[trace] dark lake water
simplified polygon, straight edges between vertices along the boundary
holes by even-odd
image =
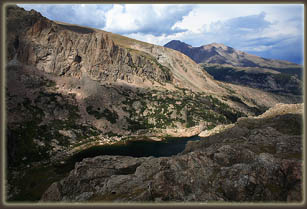
[[[165,140],[161,141],[140,140],[128,141],[122,143],[110,145],[96,146],[85,150],[78,153],[65,162],[65,164],[56,166],[50,166],[30,169],[23,178],[20,183],[22,186],[22,190],[19,195],[15,196],[11,201],[38,201],[43,193],[53,182],[58,181],[68,175],[70,171],[74,168],[75,163],[83,160],[81,159],[93,157],[101,155],[116,155],[138,157],[146,157],[150,156],[159,157],[165,157],[175,155],[183,151],[187,142],[200,140],[201,138],[197,136],[192,137],[184,138],[169,138]]]
[[[165,157],[175,155],[183,151],[187,142],[190,141],[195,141],[201,138],[198,136],[192,136],[194,137],[182,138],[169,138],[163,141],[141,140],[128,141],[125,143],[110,145],[96,146],[83,151],[75,155],[72,159],[74,161],[80,161],[84,158],[90,157],[94,157],[100,155],[116,155],[138,157],[146,157],[150,156],[159,157]]]

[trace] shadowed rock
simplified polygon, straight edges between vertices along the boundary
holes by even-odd
[[[159,201],[207,201],[266,202],[279,201],[300,202],[302,198],[302,154],[301,133],[283,132],[277,131],[279,122],[294,123],[284,114],[272,110],[257,119],[250,119],[249,125],[238,123],[226,130],[198,141],[188,143],[185,151],[177,156],[156,158],[150,157],[135,158],[122,156],[101,156],[85,159],[76,165],[67,178],[53,184],[43,195],[41,201],[124,201]],[[295,113],[291,116],[302,122],[301,116]],[[122,172],[125,168],[132,172]],[[300,111],[299,105],[293,108]]]

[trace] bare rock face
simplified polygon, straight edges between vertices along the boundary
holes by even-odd
[[[87,73],[93,80],[106,81],[127,80],[125,81],[132,82],[135,76],[142,77],[153,81],[166,82],[171,81],[171,76],[166,68],[162,69],[154,59],[149,59],[144,56],[138,56],[132,51],[115,45],[106,32],[99,32],[89,29],[76,26],[57,24],[45,18],[40,18],[34,19],[30,27],[22,27],[24,35],[22,36],[15,34],[15,40],[9,40],[8,48],[14,48],[10,45],[14,45],[15,49],[8,53],[8,59],[15,57],[13,52],[17,53],[17,59],[25,64],[37,67],[39,70],[61,76],[66,75],[68,76],[81,77],[82,73]],[[21,9],[17,9],[27,17],[31,15]],[[9,17],[8,24],[11,25],[13,21]],[[7,15],[11,14],[10,8]],[[12,34],[10,37],[14,37]]]
[[[41,201],[91,201],[110,201],[114,202],[139,201],[143,202],[152,201],[158,202],[163,201],[206,201],[266,202],[279,201],[300,202],[302,198],[302,147],[300,133],[302,119],[299,114],[291,114],[283,113],[270,118],[254,119],[248,125],[239,123],[219,133],[195,142],[189,142],[184,152],[176,156],[155,158],[151,157],[136,158],[121,156],[100,156],[93,158],[88,158],[75,165],[75,169],[70,172],[69,176],[58,182],[52,184],[42,197]],[[289,131],[281,129],[283,123],[291,124],[298,123],[296,130]]]

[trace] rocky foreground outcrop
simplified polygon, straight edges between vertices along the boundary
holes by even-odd
[[[136,158],[125,156],[100,156],[93,158],[88,158],[76,164],[74,168],[67,177],[58,182],[53,183],[43,195],[40,201],[84,201],[88,202],[97,201],[139,201],[143,202],[152,201],[158,202],[163,201],[234,201],[267,202],[283,201],[298,202],[302,200],[302,105],[278,105],[266,113],[263,117],[253,118],[242,118],[232,127],[198,141],[188,143],[184,152],[176,156],[155,158],[151,157]]]

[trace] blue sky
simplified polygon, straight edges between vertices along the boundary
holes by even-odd
[[[267,58],[287,60],[299,64],[303,62],[304,12],[304,8],[303,4],[180,4],[73,4],[18,4],[27,10],[34,9],[38,11],[49,19],[93,27],[111,32],[116,33],[147,42],[159,45],[163,45],[172,40],[180,40],[193,46],[199,46],[215,42],[224,44],[246,52]]]

